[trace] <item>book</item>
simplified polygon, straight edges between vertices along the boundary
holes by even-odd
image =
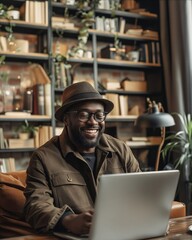
[[[0,172],[6,173],[8,172],[12,172],[16,171],[15,162],[15,158],[0,158]]]
[[[155,13],[154,13],[147,11],[142,11],[144,12],[140,12],[139,14],[145,16],[157,18],[159,16]]]
[[[145,62],[148,63],[150,62],[149,51],[149,47],[147,43],[144,44],[145,58]]]
[[[33,87],[33,114],[41,115],[45,115],[45,93],[44,84],[35,84]]]
[[[69,28],[74,28],[75,26],[75,24],[74,23],[69,21],[69,19],[62,17],[53,16],[52,19],[52,27],[56,27]]]
[[[28,113],[30,114],[33,110],[33,90],[31,89],[26,89],[24,93],[23,100],[23,110],[25,114]]]
[[[48,20],[49,22],[48,18],[49,20],[48,15],[48,1],[46,0],[44,3],[45,11],[44,15],[45,19],[45,22],[44,22],[47,26],[48,24]]]
[[[27,8],[26,10],[27,2],[29,1],[27,1],[23,3],[19,9],[20,15],[20,19],[26,21]]]
[[[67,78],[65,68],[65,66],[63,62],[59,63],[60,65],[60,70],[61,82],[61,86],[59,87],[64,88],[67,86]]]
[[[39,128],[41,127],[36,127],[36,131],[34,137],[34,147],[37,148],[40,146],[39,139]]]
[[[6,111],[5,116],[20,117],[30,117],[31,115],[31,113],[30,112],[20,111],[9,111],[11,112],[7,112]]]
[[[40,4],[41,2],[40,6],[41,10],[41,24],[46,24],[45,21],[46,21],[45,18],[45,1],[41,1]]]
[[[104,88],[108,90],[116,90],[121,89],[120,82],[116,80],[114,80],[114,81],[110,79],[111,80],[107,79],[102,79],[101,83]]]
[[[4,132],[3,128],[0,128],[0,149],[3,149],[8,148],[7,140],[4,136]]]
[[[51,83],[48,83],[44,84],[44,93],[45,109],[45,115],[51,116],[52,115],[52,111],[51,96]]]
[[[108,114],[111,115],[116,115],[114,116],[119,115],[120,115],[119,100],[119,95],[117,94],[112,93],[108,93],[104,95],[106,98],[114,103],[114,107],[113,110]]]
[[[119,99],[120,111],[120,115],[125,116],[129,115],[128,114],[128,96],[126,95],[119,95]]]
[[[147,90],[147,81],[137,81],[123,80],[121,84],[123,88],[125,91],[138,92],[146,92]]]
[[[8,142],[9,148],[15,148],[13,149],[18,148],[33,148],[35,147],[34,142],[34,138],[27,139],[25,140],[17,138],[18,139],[10,139],[12,138],[8,139]]]
[[[30,23],[34,23],[35,21],[34,22],[35,17],[34,14],[34,9],[35,1],[33,1],[29,0],[29,21]]]
[[[146,62],[146,51],[145,44],[140,44],[139,49],[140,53],[139,58],[139,62]]]
[[[130,147],[135,146],[149,146],[152,144],[148,141],[126,141],[126,142]]]
[[[139,36],[141,36],[143,32],[143,29],[128,29],[126,33],[127,34]]]
[[[156,63],[156,52],[155,43],[153,40],[151,43],[152,57],[152,63]]]
[[[51,126],[42,125],[37,127],[37,131],[35,133],[34,140],[34,144],[35,148],[37,148],[44,144],[46,142],[53,137],[53,127]]]
[[[157,31],[147,30],[143,30],[143,35],[146,36],[151,37],[158,38],[158,32]]]
[[[42,18],[42,14],[41,3],[43,2],[38,1],[34,1],[34,23],[37,23],[42,24],[43,22]]]
[[[49,126],[43,125],[39,127],[39,146],[41,146],[45,143],[50,139],[49,136],[49,131],[50,133]]]
[[[155,42],[155,46],[156,56],[156,63],[160,63],[159,64],[161,63],[160,56],[160,46],[159,42]]]
[[[130,9],[129,11],[134,13],[138,13],[146,11],[146,9],[142,8],[133,8],[135,9]]]
[[[0,36],[0,50],[3,51],[7,51],[8,50],[7,41],[6,37],[2,36]]]
[[[125,28],[126,20],[123,18],[121,18],[120,21],[119,33],[122,34],[124,34],[125,30]]]

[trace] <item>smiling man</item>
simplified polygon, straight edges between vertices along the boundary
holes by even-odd
[[[61,136],[55,136],[33,153],[27,172],[27,186],[25,191],[26,201],[24,213],[28,222],[39,232],[51,232],[54,230],[61,230],[78,234],[84,234],[88,233],[90,229],[99,178],[102,174],[106,174],[132,172],[140,171],[139,165],[128,146],[122,141],[104,133],[106,116],[113,108],[113,104],[110,100],[104,99],[88,82],[79,82],[71,85],[64,90],[62,100],[62,106],[56,111],[55,116],[57,120],[63,122],[65,126]]]

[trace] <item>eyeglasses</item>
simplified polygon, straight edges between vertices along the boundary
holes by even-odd
[[[73,112],[77,114],[78,120],[82,122],[87,122],[93,115],[93,117],[95,121],[100,123],[104,121],[105,120],[108,113],[106,112],[98,111],[94,113],[83,110],[79,110],[81,111],[70,111],[67,113]]]

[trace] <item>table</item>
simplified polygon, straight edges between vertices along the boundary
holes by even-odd
[[[165,236],[160,237],[156,238],[151,238],[151,240],[153,239],[156,240],[192,240],[192,233],[189,233],[188,230],[188,226],[191,225],[192,225],[192,216],[186,216],[186,217],[171,219],[169,221],[169,230],[167,235]],[[58,240],[60,239],[54,236],[44,235],[28,235],[30,236],[25,236],[10,238],[6,238],[6,240],[47,240]]]

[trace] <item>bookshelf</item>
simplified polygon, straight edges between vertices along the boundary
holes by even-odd
[[[51,85],[51,81],[49,77],[51,66],[50,49],[51,45],[50,36],[50,31],[48,14],[49,10],[48,1],[28,1],[20,0],[14,1],[6,0],[2,0],[1,3],[8,7],[9,6],[13,6],[13,8],[19,10],[20,15],[20,19],[9,19],[0,16],[0,24],[1,28],[0,33],[1,38],[0,45],[0,55],[5,56],[5,63],[0,66],[1,70],[0,81],[4,102],[3,110],[1,110],[0,119],[0,128],[3,129],[3,136],[5,140],[5,144],[0,150],[0,159],[4,162],[8,159],[15,159],[15,165],[17,170],[24,169],[26,168],[30,157],[35,148],[35,137],[25,140],[20,140],[18,136],[17,128],[26,120],[32,125],[38,128],[41,126],[51,127],[53,122],[52,113],[46,111],[41,114],[35,114],[34,109],[29,109],[23,106],[29,103],[29,98],[25,98],[27,92],[34,85],[41,83],[45,87],[45,81]],[[12,96],[10,99],[12,107],[8,109],[5,108],[5,85],[9,86]],[[9,49],[9,34],[7,30],[12,23],[13,37],[13,41],[16,45],[15,49]],[[48,108],[53,109],[51,102],[52,97],[49,91]],[[2,73],[6,73],[8,78],[3,77]],[[37,5],[42,11],[36,11]],[[23,110],[27,111],[26,115],[22,113]],[[47,104],[44,97],[43,104]],[[38,14],[38,16],[34,15],[32,19],[32,14]],[[27,48],[22,48],[25,44]],[[4,44],[2,47],[2,40]],[[19,41],[21,45],[18,45]]]
[[[27,53],[18,52],[14,53],[7,51],[0,51],[6,58],[6,64],[14,65],[17,61],[17,65],[39,64],[43,67],[50,80],[51,85],[52,113],[50,116],[33,114],[26,119],[35,126],[44,125],[52,126],[54,135],[57,127],[62,127],[62,124],[57,122],[54,118],[54,114],[55,108],[61,104],[61,97],[63,89],[74,81],[86,80],[94,84],[97,89],[105,96],[112,93],[118,100],[120,95],[122,99],[128,99],[128,110],[127,114],[121,115],[109,115],[106,122],[107,127],[106,132],[128,141],[131,136],[145,136],[147,132],[134,128],[134,121],[138,115],[144,111],[146,106],[146,98],[149,97],[154,100],[161,101],[165,106],[164,88],[161,63],[159,59],[159,53],[156,52],[156,59],[151,56],[149,60],[130,61],[125,54],[122,59],[112,59],[107,57],[101,56],[101,49],[111,44],[114,44],[114,38],[116,34],[122,46],[125,46],[127,52],[135,48],[139,49],[144,46],[148,47],[155,44],[159,46],[158,36],[159,32],[158,5],[158,0],[156,1],[143,3],[142,1],[135,1],[143,8],[149,11],[134,12],[130,9],[115,10],[112,16],[112,9],[103,9],[101,3],[100,7],[94,10],[94,14],[95,22],[89,30],[89,34],[86,51],[82,56],[80,51],[75,57],[69,57],[67,63],[73,67],[67,73],[64,65],[60,68],[64,68],[64,72],[60,73],[59,64],[55,63],[56,50],[59,44],[61,54],[65,55],[77,42],[80,20],[75,17],[73,22],[68,21],[64,21],[64,12],[66,7],[69,15],[74,16],[77,12],[75,5],[67,5],[58,1],[45,1],[48,11],[42,15],[47,15],[47,19],[44,22],[38,23],[33,20],[29,20],[24,11],[25,19],[15,20],[11,20],[14,24],[13,31],[16,37],[31,35],[31,41],[36,41],[36,45],[35,50]],[[110,89],[102,87],[105,80],[112,80],[119,84],[126,78],[132,81],[138,80],[146,82],[147,86],[146,92],[138,89],[126,90],[120,85],[121,89]],[[7,120],[13,127],[27,118],[0,115],[0,127],[4,127]],[[137,157],[144,150],[148,151],[157,147],[157,144],[141,144],[130,145]],[[11,153],[6,149],[0,149],[0,157],[8,157],[15,151],[18,157],[27,153],[31,154],[32,150],[26,149],[10,149]],[[29,1],[20,0],[12,1],[3,0],[4,5],[13,5],[17,8],[28,8]],[[107,31],[104,25],[108,21],[113,27],[116,20],[116,27],[115,32]],[[0,24],[5,35],[5,27],[9,23],[4,19],[0,19]],[[136,27],[142,29],[142,35],[128,30]],[[103,26],[101,26],[100,19],[105,19]],[[58,79],[57,70],[60,74]],[[62,22],[56,22],[57,20]]]

